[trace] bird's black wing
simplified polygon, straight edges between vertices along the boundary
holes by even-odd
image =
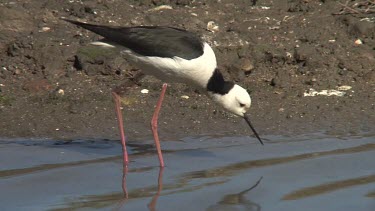
[[[170,27],[156,26],[119,27],[106,26],[90,24],[80,22],[66,19],[62,19],[68,22],[72,23],[102,36],[107,39],[115,43],[123,46],[141,55],[148,56],[153,56],[167,58],[171,58],[175,56],[189,60],[199,57],[203,54],[203,42],[198,36],[190,32],[180,29]]]

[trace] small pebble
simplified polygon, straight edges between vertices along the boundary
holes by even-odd
[[[143,94],[148,94],[149,92],[149,90],[147,89],[142,89],[141,92]]]
[[[241,59],[240,64],[241,71],[242,69],[245,72],[249,72],[253,70],[254,68],[254,66],[252,62],[248,59]]]
[[[58,94],[63,95],[65,94],[63,89],[59,89],[57,92]]]
[[[352,89],[352,87],[347,85],[342,85],[344,86],[340,86],[336,88],[340,91],[344,91]]]
[[[292,58],[293,56],[290,52],[286,52],[286,56],[289,58]]]
[[[265,6],[261,6],[258,8],[265,10],[269,10],[271,8],[266,6]]]
[[[215,32],[219,31],[219,26],[213,21],[209,21],[207,24],[207,30],[212,31],[210,32]]]
[[[42,29],[38,31],[41,32],[45,32],[50,31],[51,28],[49,27],[42,27]]]
[[[354,43],[357,45],[362,45],[364,43],[359,39],[357,39],[357,41],[356,39]]]
[[[151,9],[148,11],[153,11],[168,10],[173,9],[173,7],[168,5],[161,5],[159,6]]]

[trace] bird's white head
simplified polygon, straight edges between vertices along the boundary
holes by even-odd
[[[249,117],[246,113],[249,108],[250,108],[251,104],[251,100],[250,96],[246,90],[240,86],[235,84],[234,84],[232,88],[226,93],[209,93],[209,94],[214,101],[221,105],[227,110],[232,113],[238,116],[243,117],[249,126],[253,131],[255,135],[261,144],[263,145],[263,143],[258,134],[252,125]]]
[[[236,84],[229,91],[228,93],[224,94],[214,93],[210,94],[213,100],[224,107],[225,109],[234,114],[243,117],[248,109],[250,108],[251,104],[251,100],[250,96],[246,90],[240,86]]]

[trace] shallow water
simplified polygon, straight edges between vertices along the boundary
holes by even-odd
[[[162,143],[166,166],[162,171],[158,166],[158,160],[151,141],[129,143],[129,148],[131,162],[128,169],[122,170],[121,147],[118,141],[104,140],[79,140],[67,141],[45,140],[0,140],[0,210],[149,210],[240,210],[375,210],[375,137],[331,137],[320,133],[296,137],[274,136],[262,137],[268,140],[262,147],[255,138],[247,137],[191,137],[177,141],[166,141]]]

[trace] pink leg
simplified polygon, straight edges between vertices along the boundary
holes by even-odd
[[[124,166],[127,166],[129,161],[128,160],[128,156],[126,148],[126,144],[123,122],[122,112],[120,106],[120,97],[117,93],[113,92],[112,93],[113,97],[115,102],[116,112],[118,123],[121,139],[122,148],[123,152],[123,162]]]
[[[159,138],[158,133],[158,118],[164,96],[167,88],[167,84],[165,83],[164,82],[160,96],[155,109],[151,123],[152,132],[153,132],[154,139],[158,154],[160,165],[160,167],[164,167],[165,166],[164,163],[161,150]]]

